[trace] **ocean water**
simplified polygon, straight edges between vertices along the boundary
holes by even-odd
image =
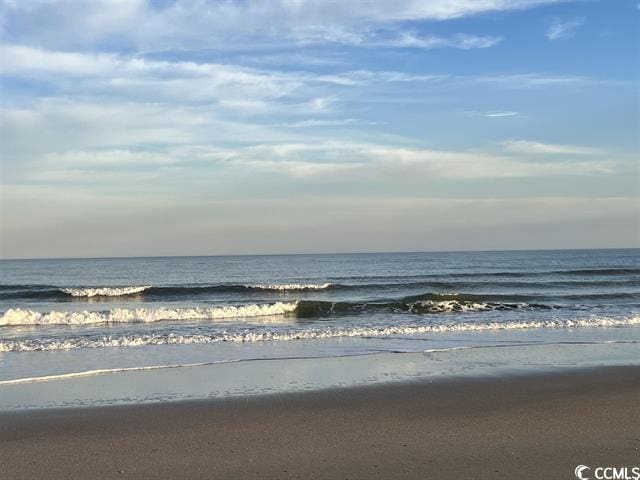
[[[454,352],[458,349],[537,345],[599,345],[599,355],[617,351],[615,346],[640,344],[640,249],[610,250],[306,255],[142,258],[55,260],[10,260],[0,261],[0,386],[93,374],[262,359],[327,358],[385,353]],[[573,349],[573,357],[580,357],[580,348]]]

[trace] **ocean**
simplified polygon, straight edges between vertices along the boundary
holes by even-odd
[[[366,355],[456,351],[477,348],[533,345],[600,345],[599,356],[618,345],[640,344],[640,249],[605,250],[289,255],[34,260],[5,260],[0,262],[0,386],[86,375],[114,374],[133,370],[257,360],[313,358],[318,359]],[[579,360],[579,348],[572,355]]]

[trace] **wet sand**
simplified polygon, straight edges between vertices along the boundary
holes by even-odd
[[[624,466],[640,465],[640,367],[609,367],[535,375],[486,378],[464,378],[218,400],[80,409],[38,410],[0,413],[0,477],[9,479],[106,478],[298,479],[457,478],[573,478],[576,464]]]

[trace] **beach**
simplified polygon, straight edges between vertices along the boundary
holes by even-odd
[[[370,479],[377,478],[574,478],[575,466],[633,466],[640,462],[640,370],[639,366],[580,369],[521,375],[447,378],[315,391],[143,405],[18,411],[0,413],[0,467],[4,478],[20,479],[47,478],[274,478]]]

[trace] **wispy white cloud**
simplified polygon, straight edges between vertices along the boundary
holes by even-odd
[[[472,179],[570,174],[575,165],[542,162],[532,165],[515,158],[476,153],[401,148],[402,138],[388,139],[389,147],[365,142],[383,142],[380,132],[369,132],[358,137],[362,143],[336,146],[348,134],[335,127],[327,137],[317,136],[328,131],[319,127],[349,126],[352,131],[381,123],[376,117],[355,118],[344,114],[343,97],[348,89],[362,94],[372,88],[371,101],[403,83],[446,91],[482,85],[511,89],[589,84],[590,79],[539,74],[466,76],[388,71],[356,70],[333,73],[260,69],[229,64],[186,61],[151,60],[135,56],[101,53],[59,52],[17,45],[2,45],[3,74],[21,78],[47,79],[55,92],[17,107],[6,106],[1,114],[3,156],[17,164],[9,177],[16,178],[39,162],[39,179],[64,177],[63,173],[54,173],[56,161],[76,178],[82,178],[84,172],[106,166],[110,158],[125,164],[149,165],[152,169],[193,165],[176,147],[200,146],[209,153],[207,158],[269,171],[279,169],[297,178],[357,179],[376,174],[381,179],[401,171],[408,175],[424,175],[431,178]],[[503,144],[507,151],[520,154],[577,153],[566,147],[514,140]],[[610,165],[602,162],[586,162],[579,167],[583,173],[610,171]],[[516,116],[516,111],[490,111],[471,113],[491,118]],[[68,158],[88,159],[71,167]],[[193,158],[204,158],[201,150]],[[149,149],[148,158],[141,154]]]
[[[367,41],[367,45],[372,46],[401,47],[421,48],[426,49],[449,47],[467,50],[477,48],[488,48],[496,45],[503,40],[501,37],[491,36],[480,36],[464,34],[458,34],[451,37],[431,36],[421,36],[413,32],[406,31],[396,37],[382,40],[371,39]]]
[[[2,60],[2,74],[30,77],[46,74],[49,82],[67,78],[75,78],[73,86],[77,91],[86,86],[78,81],[84,77],[91,80],[87,85],[95,89],[128,90],[133,89],[178,97],[183,100],[191,98],[213,98],[217,96],[227,99],[237,96],[244,101],[251,98],[283,97],[304,85],[323,84],[342,86],[364,85],[377,82],[420,82],[441,80],[448,77],[441,75],[416,75],[403,72],[358,70],[335,73],[313,73],[302,71],[287,71],[260,69],[231,64],[184,61],[164,61],[150,60],[136,56],[96,53],[60,52],[25,46],[5,44],[0,46],[0,56]],[[103,79],[102,83],[96,84],[96,79]]]
[[[546,160],[547,150],[508,155],[477,151],[438,150],[335,140],[319,137],[305,140],[305,136],[289,142],[284,141],[229,147],[219,140],[206,143],[204,135],[198,143],[160,145],[147,151],[134,145],[123,148],[104,145],[67,148],[61,144],[57,152],[43,152],[33,157],[32,161],[13,172],[7,182],[46,184],[67,183],[115,186],[120,189],[140,189],[141,182],[154,180],[144,188],[162,188],[179,178],[192,184],[207,181],[212,185],[225,178],[265,179],[265,175],[323,184],[358,184],[384,181],[387,187],[398,187],[409,184],[424,185],[441,180],[470,182],[490,179],[597,176],[615,173],[617,165],[614,161],[598,159]]]
[[[386,93],[397,91],[397,83],[415,84],[415,88],[427,88],[437,92],[454,92],[485,85],[500,89],[562,88],[591,85],[595,82],[585,77],[554,76],[532,73],[517,75],[464,76],[377,70],[348,70],[335,73],[253,68],[232,64],[186,61],[151,60],[133,55],[98,53],[59,52],[17,45],[1,45],[0,50],[4,75],[47,82],[50,87],[41,101],[32,100],[19,108],[7,107],[2,119],[5,132],[3,150],[6,154],[17,151],[32,152],[37,149],[55,151],[63,141],[69,142],[70,149],[83,147],[80,143],[116,147],[197,142],[203,137],[217,139],[226,137],[227,141],[260,141],[271,136],[274,142],[290,137],[287,131],[336,126],[350,126],[359,130],[387,120],[374,117],[356,121],[347,110],[349,96],[367,94],[367,101],[393,101],[393,96]],[[517,111],[478,112],[485,117],[513,117]],[[29,137],[37,130],[39,142],[32,142]],[[313,116],[332,118],[308,118]]]
[[[535,141],[519,140],[508,140],[501,143],[504,149],[511,152],[525,154],[550,155],[599,155],[603,154],[603,150],[596,148],[586,147],[570,145],[552,144]]]
[[[271,69],[260,69],[231,64],[185,61],[157,61],[134,56],[98,53],[59,52],[38,48],[7,44],[0,46],[3,74],[42,79],[41,74],[46,74],[45,80],[63,87],[68,85],[62,79],[73,78],[72,88],[75,93],[86,93],[90,92],[131,95],[136,94],[143,99],[151,95],[161,98],[173,97],[182,101],[219,99],[227,101],[246,102],[282,98],[295,93],[303,87],[328,85],[340,87],[361,86],[377,83],[418,82],[446,83],[453,87],[473,84],[489,84],[504,88],[528,88],[570,85],[591,85],[603,82],[586,77],[531,73],[500,75],[473,75],[465,76],[442,74],[417,74],[395,71],[355,70],[336,73],[313,73],[302,71],[283,71]],[[315,92],[312,96],[329,101],[331,95],[322,95]]]
[[[565,39],[573,37],[577,31],[585,22],[585,18],[575,18],[566,20],[562,20],[558,18],[555,18],[547,30],[545,35],[548,39],[553,41],[561,39]]]
[[[460,33],[447,36],[428,34],[420,34],[414,31],[382,28],[364,28],[357,26],[340,27],[329,25],[313,25],[306,28],[296,30],[293,40],[298,45],[315,45],[330,44],[363,47],[433,49],[444,48],[451,48],[467,50],[478,48],[489,48],[499,43],[504,39],[496,36],[484,36]]]
[[[498,117],[507,117],[514,116],[519,114],[518,112],[508,111],[504,111],[500,112],[485,112],[483,116],[491,118]]]
[[[209,106],[183,105],[156,103],[108,102],[103,101],[83,102],[64,99],[45,99],[27,107],[6,107],[0,111],[2,160],[6,162],[13,161],[12,169],[31,168],[26,160],[48,153],[82,150],[91,151],[105,149],[134,149],[138,150],[164,148],[179,145],[196,145],[205,142],[221,144],[235,142],[285,142],[295,140],[285,129],[278,129],[245,120],[233,120],[212,110]]]
[[[367,46],[372,44],[437,48],[447,47],[462,48],[481,48],[495,44],[496,38],[463,35],[458,38],[436,38],[435,42],[428,37],[411,39],[384,39],[389,26],[393,26],[399,21],[435,20],[439,21],[498,11],[522,10],[548,4],[558,3],[562,0],[434,0],[427,2],[412,0],[380,0],[373,2],[356,0],[347,2],[296,0],[252,0],[240,2],[223,2],[200,0],[181,0],[160,4],[147,0],[122,1],[116,0],[97,0],[90,2],[79,2],[71,0],[46,0],[34,2],[16,2],[5,0],[1,12],[4,38],[19,42],[51,45],[64,49],[105,43],[138,50],[177,48],[198,48],[205,43],[210,48],[242,46],[249,39],[260,39],[262,44],[287,42],[306,43],[336,43]],[[35,25],[47,25],[36,29]]]
[[[348,65],[348,60],[345,56],[338,53],[309,54],[301,53],[295,53],[290,51],[286,53],[256,52],[252,54],[243,54],[236,57],[240,63],[254,65],[281,66],[289,66],[293,65],[299,68],[300,66],[313,67],[321,67],[325,66],[332,67]]]
[[[496,155],[480,152],[434,150],[349,142],[317,141],[313,143],[299,143],[265,144],[233,149],[211,149],[206,154],[208,158],[223,160],[227,163],[256,171],[267,171],[283,173],[299,178],[326,180],[333,182],[384,180],[389,183],[404,182],[409,178],[414,182],[422,178],[428,182],[434,179],[471,180],[502,178],[542,177],[564,175],[597,175],[613,173],[615,166],[611,161],[598,160],[553,162],[541,160],[531,162],[515,156]]]
[[[476,116],[488,118],[492,118],[511,117],[519,115],[521,113],[514,111],[487,111],[481,112],[475,111],[466,112],[471,116]]]
[[[521,74],[487,75],[472,76],[468,79],[477,83],[491,84],[501,86],[505,88],[531,88],[540,87],[563,86],[590,85],[599,81],[587,77],[571,75],[555,75],[539,73],[523,73]]]
[[[365,121],[353,118],[346,118],[342,119],[310,119],[287,123],[280,124],[280,126],[291,128],[325,127],[349,126],[364,125],[374,125],[378,124],[377,122]]]
[[[118,88],[134,87],[143,82],[146,89],[156,80],[160,86],[174,86],[181,90],[182,97],[192,95],[194,89],[184,89],[180,81],[191,81],[191,87],[196,87],[198,81],[204,80],[204,84],[194,90],[208,92],[227,87],[258,90],[261,96],[281,96],[296,88],[305,78],[295,74],[281,74],[233,65],[210,63],[198,63],[187,61],[156,61],[132,56],[98,53],[59,52],[18,45],[1,45],[0,50],[4,74],[24,75],[45,73],[54,76],[48,78],[53,81],[58,77],[108,78],[110,87]],[[318,81],[332,82],[331,77],[318,77]]]

